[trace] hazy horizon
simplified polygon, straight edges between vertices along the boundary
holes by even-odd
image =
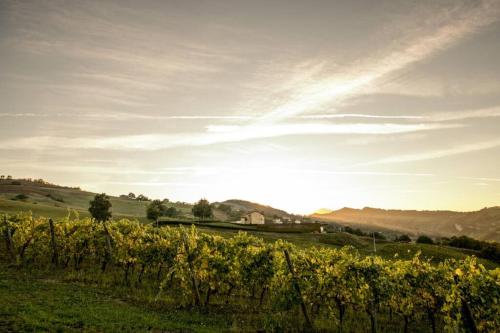
[[[242,199],[277,207],[295,213],[307,214],[321,208],[336,209],[340,207],[470,211],[500,204],[500,4],[500,0],[470,1],[208,1],[89,1],[81,2],[0,0],[0,174],[46,179],[51,182],[111,194],[142,193],[150,197],[192,202],[204,196],[211,201]]]

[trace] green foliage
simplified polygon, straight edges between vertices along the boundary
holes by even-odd
[[[150,199],[146,196],[142,194],[139,194],[135,199],[138,201],[150,201]]]
[[[45,196],[55,201],[63,203],[64,201],[64,199],[60,197],[53,195],[55,194],[50,193]]]
[[[470,237],[464,235],[462,236],[456,237],[452,237],[447,245],[455,247],[468,249],[477,250],[481,250],[482,245],[481,241],[476,240]]]
[[[232,211],[232,207],[230,205],[224,204],[222,203],[217,206],[218,209],[229,215],[231,215]]]
[[[411,242],[411,238],[407,235],[406,234],[402,235],[398,236],[400,237],[396,237],[395,241],[398,242],[408,243]]]
[[[344,228],[344,231],[347,233],[353,234],[359,236],[366,236],[366,235],[360,228],[354,229],[348,226]]]
[[[153,221],[157,221],[160,216],[164,215],[166,208],[160,200],[154,200],[149,203],[149,204],[146,209],[146,214],[148,219]]]
[[[180,215],[180,212],[174,207],[169,207],[165,209],[164,216],[168,217],[172,217],[172,218],[176,217]]]
[[[434,244],[434,241],[429,237],[425,235],[422,235],[417,238],[416,243],[425,244]]]
[[[110,210],[112,205],[108,196],[104,193],[100,194],[96,194],[94,198],[90,203],[89,211],[91,215],[96,221],[103,222],[107,221],[111,218],[112,214]]]
[[[22,194],[19,194],[13,197],[12,199],[15,200],[24,200],[28,199],[28,196],[24,194],[20,193]]]
[[[201,219],[209,219],[213,217],[212,207],[208,201],[209,200],[203,199],[201,199],[193,206],[192,211],[194,216]]]
[[[362,257],[350,247],[339,249],[315,248],[300,249],[280,240],[268,244],[261,239],[244,233],[228,238],[198,232],[196,228],[158,228],[126,220],[112,221],[107,224],[94,224],[91,219],[68,218],[55,222],[54,230],[59,258],[59,267],[78,279],[83,278],[95,285],[120,285],[131,294],[139,288],[155,290],[161,284],[161,291],[154,296],[156,302],[170,302],[178,306],[209,307],[212,303],[220,307],[228,304],[233,307],[243,305],[257,312],[268,314],[274,320],[266,320],[262,325],[273,330],[302,329],[304,322],[298,308],[303,303],[314,324],[320,328],[327,321],[329,329],[345,327],[360,321],[366,326],[380,327],[382,321],[396,325],[388,331],[398,331],[423,321],[429,326],[434,325],[438,331],[462,332],[470,329],[471,322],[479,332],[497,332],[500,328],[498,314],[500,310],[500,269],[487,270],[472,257],[462,260],[447,260],[436,265],[420,257],[419,253],[408,260],[386,260],[379,257]],[[17,265],[44,269],[54,266],[50,259],[53,249],[47,219],[21,215],[8,218],[0,227],[2,236],[10,232]],[[106,234],[111,238],[110,256],[112,261],[104,274],[97,274],[107,251]],[[290,253],[301,294],[294,287],[290,270],[284,258],[284,249]],[[393,313],[396,319],[387,319]]]
[[[484,242],[487,244],[483,244],[480,254],[481,257],[484,258],[491,260],[497,263],[500,263],[500,244],[493,242]]]
[[[480,241],[464,235],[465,236],[455,237],[455,236],[450,239],[445,239],[441,240],[442,244],[454,247],[479,251],[479,256],[493,261],[500,264],[500,244],[495,242]]]

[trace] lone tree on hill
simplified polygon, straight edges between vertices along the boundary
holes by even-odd
[[[213,216],[212,208],[208,200],[204,199],[201,199],[193,206],[192,211],[194,216],[199,218],[201,219],[205,219],[212,218]]]
[[[158,223],[158,218],[164,214],[166,210],[166,208],[160,200],[153,200],[153,201],[149,203],[146,209],[147,218],[150,220],[155,221]]]
[[[89,211],[94,219],[99,222],[105,222],[111,218],[112,214],[110,210],[112,206],[108,196],[104,193],[100,194],[96,194],[94,198],[90,203]]]

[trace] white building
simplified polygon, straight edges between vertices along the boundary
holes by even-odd
[[[273,220],[273,223],[276,224],[283,224],[282,220],[279,218],[277,218]]]
[[[240,223],[247,224],[263,224],[265,223],[265,219],[264,215],[256,211],[253,211],[243,216]]]

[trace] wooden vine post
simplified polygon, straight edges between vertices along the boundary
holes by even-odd
[[[58,257],[57,243],[56,241],[55,232],[54,223],[52,219],[49,219],[49,224],[51,241],[52,253],[52,259],[51,261],[54,266],[57,267],[59,262]]]
[[[289,270],[292,276],[292,283],[295,290],[299,297],[300,301],[301,309],[305,319],[306,325],[306,331],[312,331],[313,327],[309,316],[307,310],[307,308],[304,302],[298,281],[288,250],[284,249],[284,253]]]
[[[105,256],[101,269],[103,273],[106,269],[107,265],[112,259],[112,254],[111,256],[112,251],[111,246],[111,237],[105,221],[102,221],[104,229],[106,245],[105,250]]]
[[[11,231],[9,224],[8,224],[6,215],[4,215],[5,233],[5,235],[7,250],[10,256],[12,262],[15,263],[16,261],[16,255],[14,249],[12,238]]]
[[[200,299],[201,299],[197,281],[195,274],[194,267],[192,261],[190,257],[190,251],[187,237],[185,232],[183,232],[183,241],[190,273],[192,287],[195,306],[199,306],[201,303]]]

